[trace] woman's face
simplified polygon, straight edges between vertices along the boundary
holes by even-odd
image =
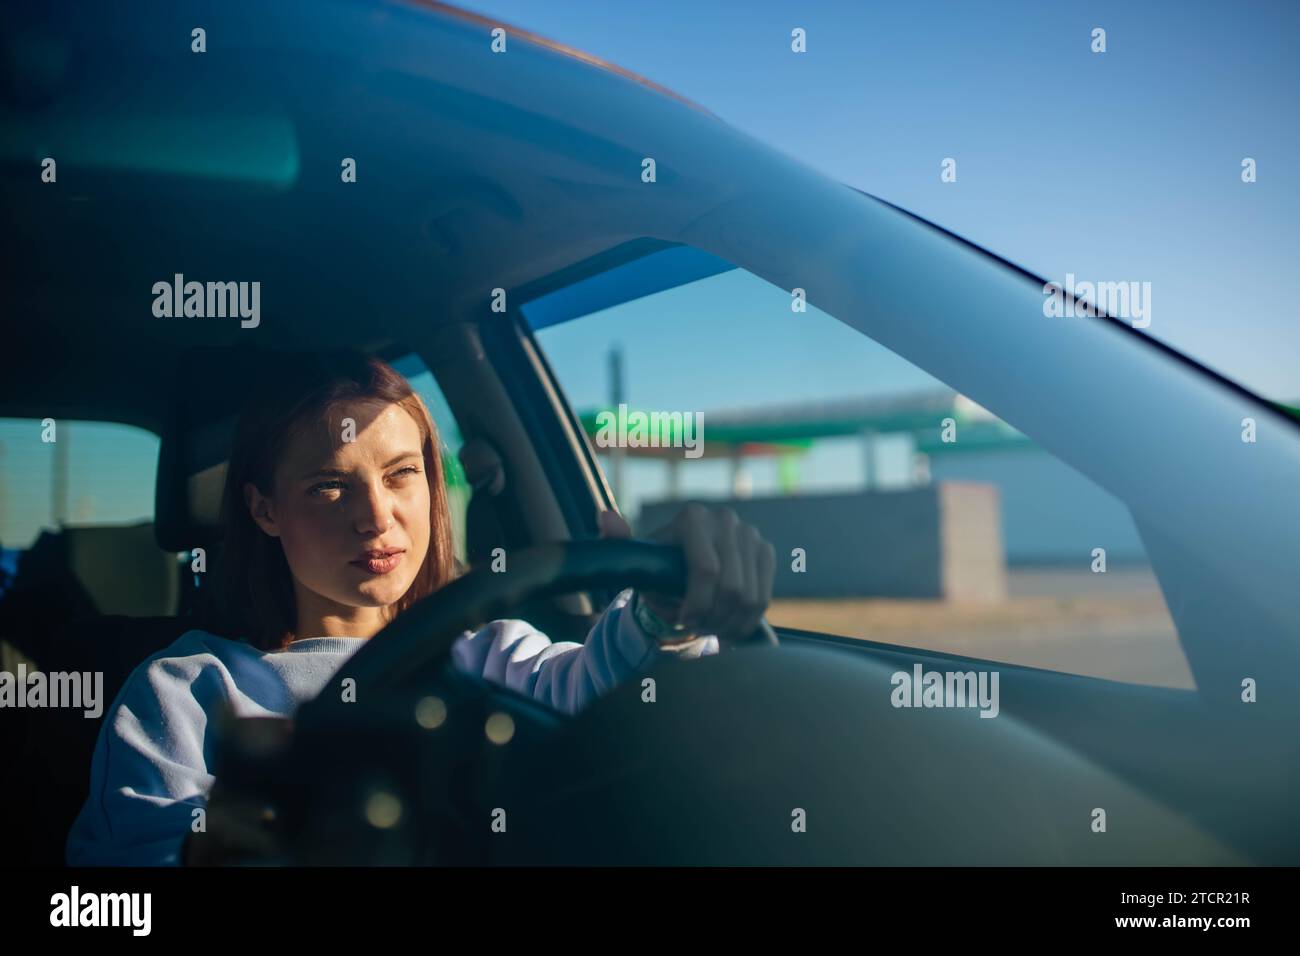
[[[273,496],[266,498],[251,483],[245,487],[253,517],[265,532],[279,538],[296,584],[300,627],[328,618],[364,625],[377,619],[378,611],[397,601],[410,588],[427,554],[430,538],[430,493],[422,450],[422,432],[413,417],[400,405],[364,400],[335,403],[318,423],[302,430],[279,455]],[[346,429],[347,418],[356,424]]]

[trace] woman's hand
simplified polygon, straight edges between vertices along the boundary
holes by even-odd
[[[683,597],[644,593],[640,596],[654,613],[667,622],[683,625],[696,634],[713,634],[724,640],[738,640],[751,635],[771,600],[775,569],[775,549],[753,526],[743,523],[730,507],[709,508],[694,502],[684,507],[667,526],[649,536],[649,540],[681,546],[687,561],[687,589]],[[599,516],[602,537],[629,538],[633,535],[624,518],[611,510]]]
[[[190,832],[183,847],[181,864],[188,866],[222,866],[273,860],[283,858],[283,849],[277,837],[273,811],[264,803],[225,785],[218,779],[211,790],[206,807],[204,832]],[[249,753],[267,754],[282,751],[290,739],[291,723],[278,718],[234,720],[224,709],[219,717],[223,735],[229,738],[227,745]]]
[[[223,790],[218,782],[214,787],[207,806],[205,832],[191,832],[185,844],[183,864],[187,866],[210,866],[233,865],[274,859],[280,856],[281,849],[268,825],[273,821],[267,818],[265,808],[244,800]]]

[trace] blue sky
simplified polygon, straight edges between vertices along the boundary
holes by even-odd
[[[1300,24],[1298,3],[1098,2],[930,2],[924,3],[658,1],[651,5],[587,0],[479,0],[468,8],[603,57],[697,101],[733,125],[843,182],[904,206],[1046,277],[1152,282],[1152,334],[1272,399],[1300,398],[1300,327],[1288,288],[1300,247],[1300,197],[1286,164],[1300,153],[1300,61],[1294,55]],[[808,53],[790,53],[790,29],[807,30]],[[940,183],[939,162],[957,158],[957,183]],[[1092,28],[1107,30],[1107,53],[1090,52]],[[1258,182],[1241,183],[1242,158],[1257,160]]]
[[[470,8],[605,58],[697,101],[727,122],[838,180],[908,208],[1047,278],[1151,282],[1151,334],[1272,399],[1300,399],[1300,327],[1287,287],[1300,247],[1300,199],[1285,164],[1299,152],[1300,70],[1292,50],[1300,34],[1300,4],[973,2],[896,3],[662,2],[646,5],[569,0],[481,0]],[[608,396],[603,353],[615,343],[624,346],[629,400],[646,408],[718,408],[907,390],[938,382],[813,311],[797,325],[789,321],[787,294],[735,276],[708,280],[539,335],[574,405],[591,408]],[[801,464],[801,486],[807,490],[851,487],[862,478],[862,449],[852,441],[820,442]],[[621,498],[626,511],[664,491],[662,464],[632,462]],[[685,470],[685,493],[725,492],[729,473],[725,462],[700,462]],[[906,448],[894,448],[877,460],[887,483],[907,481]],[[756,493],[775,489],[775,466],[760,460],[750,466]],[[790,30],[806,29],[808,53],[790,52]],[[957,182],[940,182],[940,162],[957,159]],[[1242,158],[1256,159],[1258,181],[1241,182]],[[692,341],[692,350],[666,355],[656,342]],[[1106,29],[1106,53],[1091,52],[1093,27]],[[741,370],[779,367],[783,374],[760,379]]]

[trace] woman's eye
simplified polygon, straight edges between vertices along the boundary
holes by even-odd
[[[321,497],[333,497],[333,492],[344,490],[346,486],[344,482],[339,480],[332,480],[314,484],[308,490],[309,495]],[[420,468],[416,466],[408,466],[390,474],[390,479],[406,478],[407,476],[420,473]]]

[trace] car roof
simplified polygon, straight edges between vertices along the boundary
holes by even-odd
[[[376,351],[421,325],[485,315],[493,288],[531,295],[599,268],[640,253],[641,227],[673,232],[731,193],[723,177],[692,168],[691,187],[651,198],[640,179],[643,157],[658,157],[660,182],[682,182],[683,146],[721,135],[735,143],[740,137],[705,110],[633,74],[570,48],[509,27],[505,55],[489,50],[494,21],[441,4],[313,3],[310,32],[292,5],[233,2],[204,13],[207,53],[191,52],[192,15],[163,4],[125,20],[102,8],[62,17],[48,8],[19,13],[12,34],[33,55],[19,61],[8,100],[3,213],[9,235],[22,237],[8,262],[0,302],[7,319],[3,365],[8,388],[2,415],[59,414],[127,421],[154,429],[179,355],[192,347],[350,345]],[[180,274],[185,282],[260,281],[260,325],[243,330],[238,320],[154,317],[152,286]],[[41,182],[41,160],[57,160],[56,183]],[[356,159],[357,182],[341,181],[343,158]],[[192,384],[225,377],[214,366]]]

